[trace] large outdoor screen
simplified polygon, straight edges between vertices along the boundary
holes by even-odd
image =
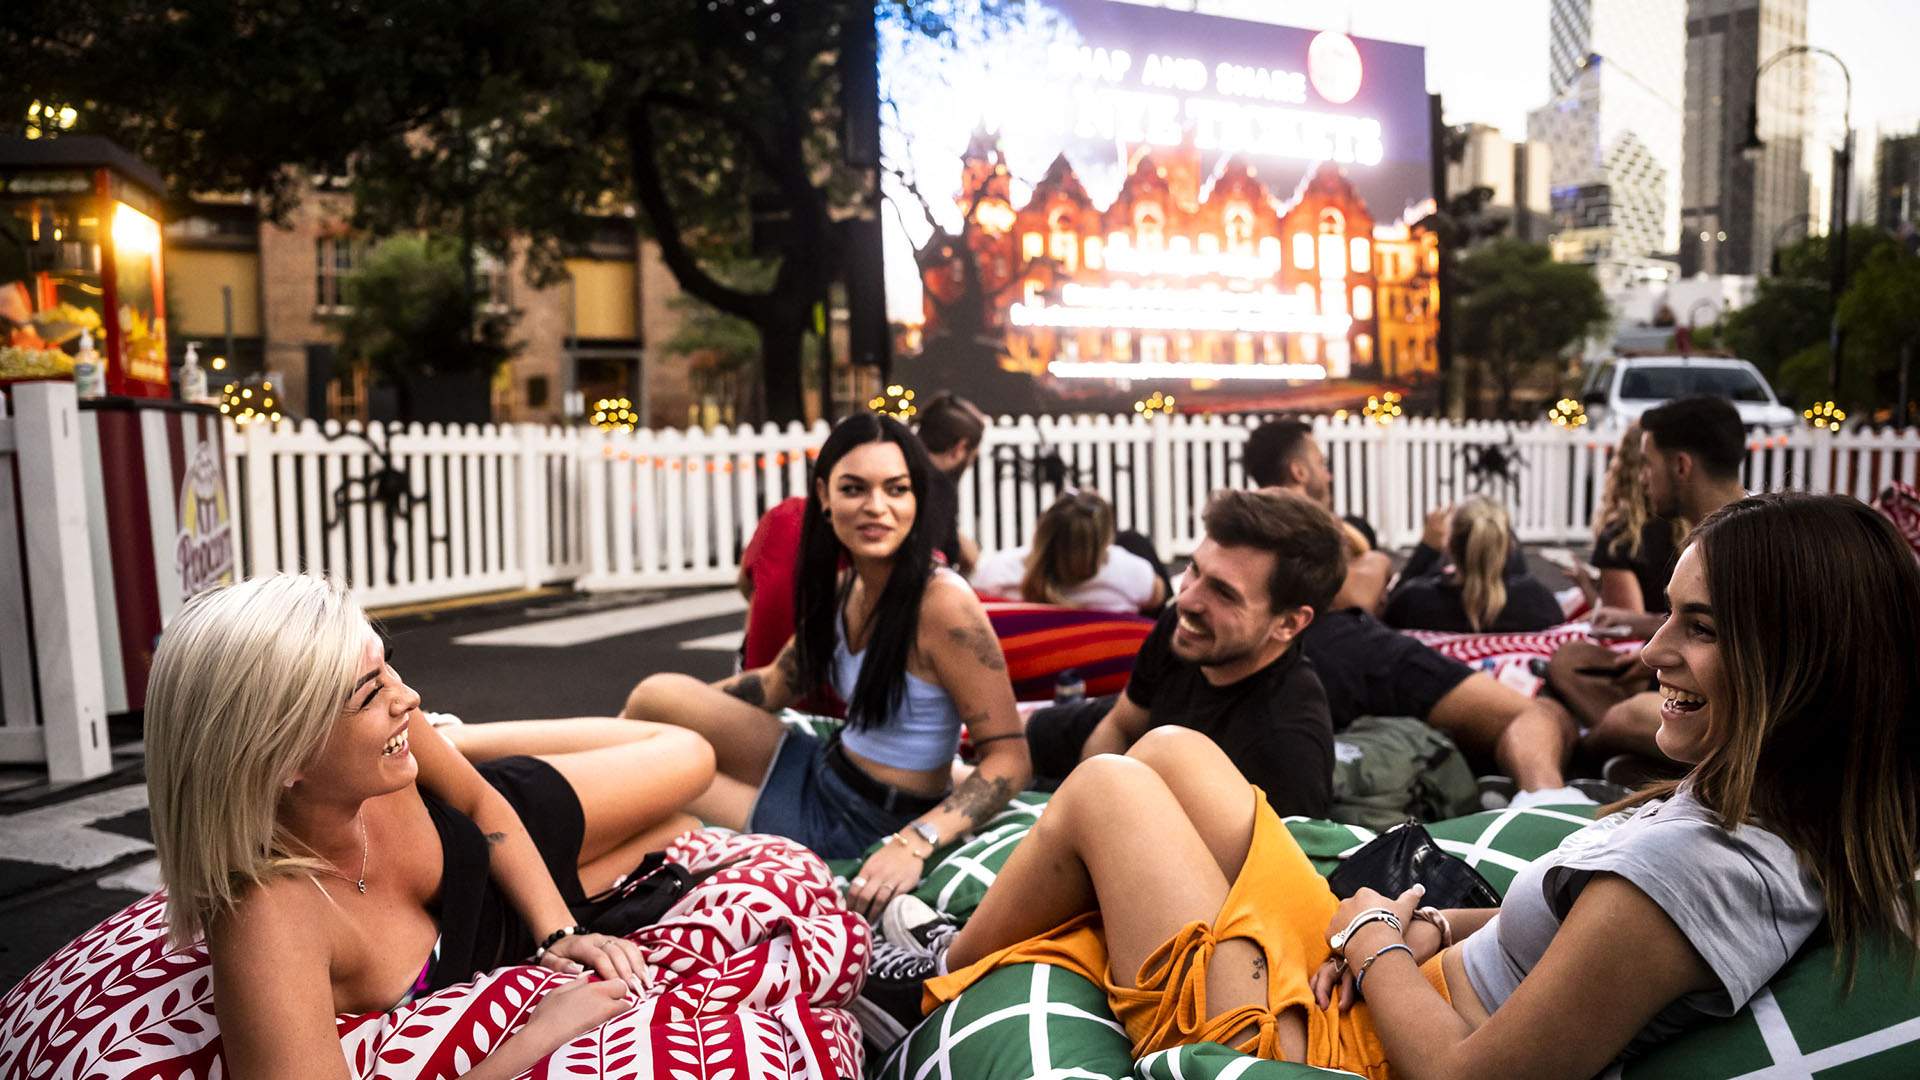
[[[1418,47],[1110,0],[1031,0],[1017,18],[969,21],[941,40],[888,27],[880,40],[885,268],[899,377],[918,388],[950,387],[995,410],[1123,408],[1154,390],[1181,395],[1183,405],[1223,408],[1254,402],[1312,408],[1385,387],[1411,387],[1434,373],[1435,244],[1418,223],[1432,211],[1424,51]]]

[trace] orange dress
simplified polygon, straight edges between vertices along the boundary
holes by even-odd
[[[1336,999],[1324,1010],[1315,1005],[1310,976],[1330,954],[1324,933],[1339,903],[1262,795],[1258,796],[1250,851],[1214,923],[1190,922],[1148,957],[1130,986],[1117,985],[1109,969],[1100,914],[1081,915],[1043,935],[1000,950],[963,969],[928,981],[923,1004],[930,1010],[997,968],[1023,963],[1049,963],[1072,971],[1104,987],[1111,1008],[1126,1030],[1136,1059],[1174,1046],[1220,1041],[1251,1024],[1256,1029],[1232,1048],[1267,1059],[1281,1058],[1275,1017],[1289,1009],[1300,1008],[1307,1021],[1307,1064],[1350,1071],[1377,1080],[1391,1077],[1384,1052],[1364,1002],[1342,1016]],[[1206,997],[1207,970],[1217,942],[1236,938],[1252,941],[1265,955],[1269,995],[1265,1008],[1247,1004],[1209,1018]],[[1448,996],[1438,954],[1420,968],[1442,997]]]

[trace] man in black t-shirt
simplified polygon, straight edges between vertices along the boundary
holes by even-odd
[[[1150,728],[1172,724],[1200,731],[1218,743],[1248,781],[1260,787],[1277,813],[1324,816],[1331,801],[1333,750],[1328,702],[1312,667],[1295,646],[1302,630],[1330,603],[1345,575],[1345,549],[1339,524],[1321,505],[1289,493],[1229,490],[1216,493],[1203,515],[1206,537],[1195,552],[1178,596],[1142,647],[1126,689],[1080,741],[1092,717],[1084,710],[1043,710],[1029,721],[1029,740],[1039,759],[1067,763],[1099,753],[1123,753]]]

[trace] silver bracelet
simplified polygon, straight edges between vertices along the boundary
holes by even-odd
[[[1381,956],[1396,949],[1404,951],[1412,958],[1414,954],[1410,946],[1397,942],[1385,946],[1370,956],[1363,962],[1355,976],[1354,989],[1356,1001],[1364,999],[1363,988],[1363,981],[1370,968]]]
[[[1370,922],[1381,921],[1388,923],[1397,933],[1403,931],[1403,925],[1395,913],[1386,907],[1376,907],[1363,910],[1342,930],[1333,935],[1329,940],[1330,949],[1336,953],[1343,952],[1344,946],[1360,928]]]

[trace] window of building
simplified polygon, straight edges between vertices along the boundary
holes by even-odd
[[[1103,243],[1098,235],[1087,238],[1084,242],[1084,261],[1088,269],[1097,270],[1102,269],[1104,264]]]
[[[1064,210],[1056,210],[1050,217],[1050,231],[1049,254],[1070,273],[1078,269],[1078,238],[1074,231],[1074,223],[1071,215]]]
[[[1224,229],[1227,248],[1232,253],[1242,255],[1251,253],[1253,241],[1253,220],[1251,210],[1245,205],[1236,203],[1228,207],[1224,222]]]
[[[1168,360],[1168,342],[1164,336],[1156,335],[1144,335],[1140,341],[1140,358],[1143,363],[1162,363]]]
[[[1246,333],[1235,334],[1234,347],[1234,363],[1239,364],[1251,364],[1255,361],[1254,339],[1253,335]]]
[[[1354,356],[1356,362],[1363,364],[1371,364],[1373,357],[1373,340],[1370,335],[1362,333],[1355,336],[1353,340]]]
[[[1135,207],[1135,225],[1139,249],[1148,252],[1160,252],[1164,246],[1165,219],[1158,204],[1146,203]]]
[[[1370,241],[1365,237],[1356,236],[1349,240],[1349,267],[1351,272],[1355,274],[1366,274],[1370,270],[1371,250]]]
[[[350,308],[345,297],[345,284],[363,257],[359,243],[351,236],[321,236],[316,241],[316,312],[322,314],[346,313]]]
[[[1312,235],[1304,231],[1293,234],[1292,242],[1294,267],[1300,270],[1310,270],[1314,268],[1315,241]]]
[[[476,251],[474,255],[474,286],[477,305],[482,312],[492,315],[507,314],[511,306],[510,273],[508,265],[493,254],[483,251]]]
[[[1040,233],[1034,232],[1029,232],[1022,235],[1022,251],[1024,259],[1031,260],[1041,257],[1044,252],[1044,240]]]
[[[1258,255],[1263,266],[1275,271],[1279,270],[1282,260],[1282,251],[1281,242],[1277,236],[1267,236],[1260,239],[1258,243]]]
[[[1373,317],[1373,297],[1372,290],[1364,284],[1353,288],[1352,301],[1352,316],[1357,319],[1369,319]]]

